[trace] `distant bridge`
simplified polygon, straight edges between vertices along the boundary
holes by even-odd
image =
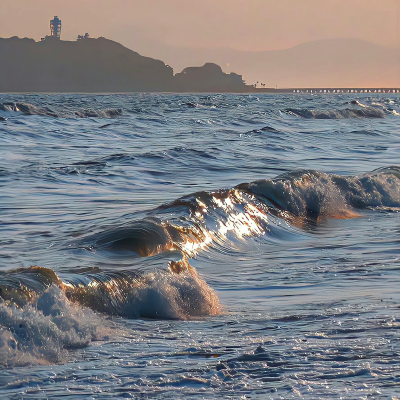
[[[254,88],[254,92],[277,93],[287,93],[312,94],[310,93],[319,94],[327,94],[331,93],[335,94],[362,93],[375,94],[379,93],[392,94],[396,94],[400,93],[400,88],[285,88],[281,89],[271,88]]]

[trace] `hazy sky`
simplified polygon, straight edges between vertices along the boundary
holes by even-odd
[[[129,46],[140,38],[146,41],[159,41],[169,45],[191,47],[229,47],[248,51],[286,48],[303,42],[328,38],[349,37],[363,39],[383,45],[400,47],[400,0],[11,0],[10,0],[0,0],[0,37],[8,37],[12,36],[31,37],[37,40],[49,33],[49,20],[56,14],[62,19],[62,39],[67,40],[75,40],[77,35],[88,32],[93,37],[104,36]]]

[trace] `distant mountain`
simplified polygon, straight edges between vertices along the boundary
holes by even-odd
[[[171,47],[155,43],[146,50],[142,49],[145,54],[159,57],[178,71],[188,65],[201,65],[208,61],[221,65],[225,72],[235,71],[241,74],[249,85],[258,82],[265,83],[267,87],[322,87],[400,87],[400,49],[384,47],[361,40],[355,39],[331,39],[305,43],[288,49],[271,51],[253,52],[238,51],[226,48],[216,49],[194,49]]]

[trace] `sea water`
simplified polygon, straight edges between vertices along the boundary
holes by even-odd
[[[122,95],[28,94],[0,95],[0,397],[13,399],[76,398],[178,398],[190,395],[197,398],[398,398],[400,391],[400,96],[379,94],[306,94],[271,95],[197,94],[130,94]]]

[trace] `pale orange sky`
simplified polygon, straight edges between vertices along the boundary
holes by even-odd
[[[56,14],[62,19],[62,40],[75,40],[78,34],[89,32],[92,37],[104,36],[117,41],[131,48],[141,38],[150,42],[157,41],[174,46],[197,47],[228,47],[249,51],[287,48],[303,42],[331,38],[358,38],[382,45],[400,47],[400,0],[10,0],[9,0],[0,0],[0,37],[20,36],[33,38],[37,40],[49,33],[49,20]]]

